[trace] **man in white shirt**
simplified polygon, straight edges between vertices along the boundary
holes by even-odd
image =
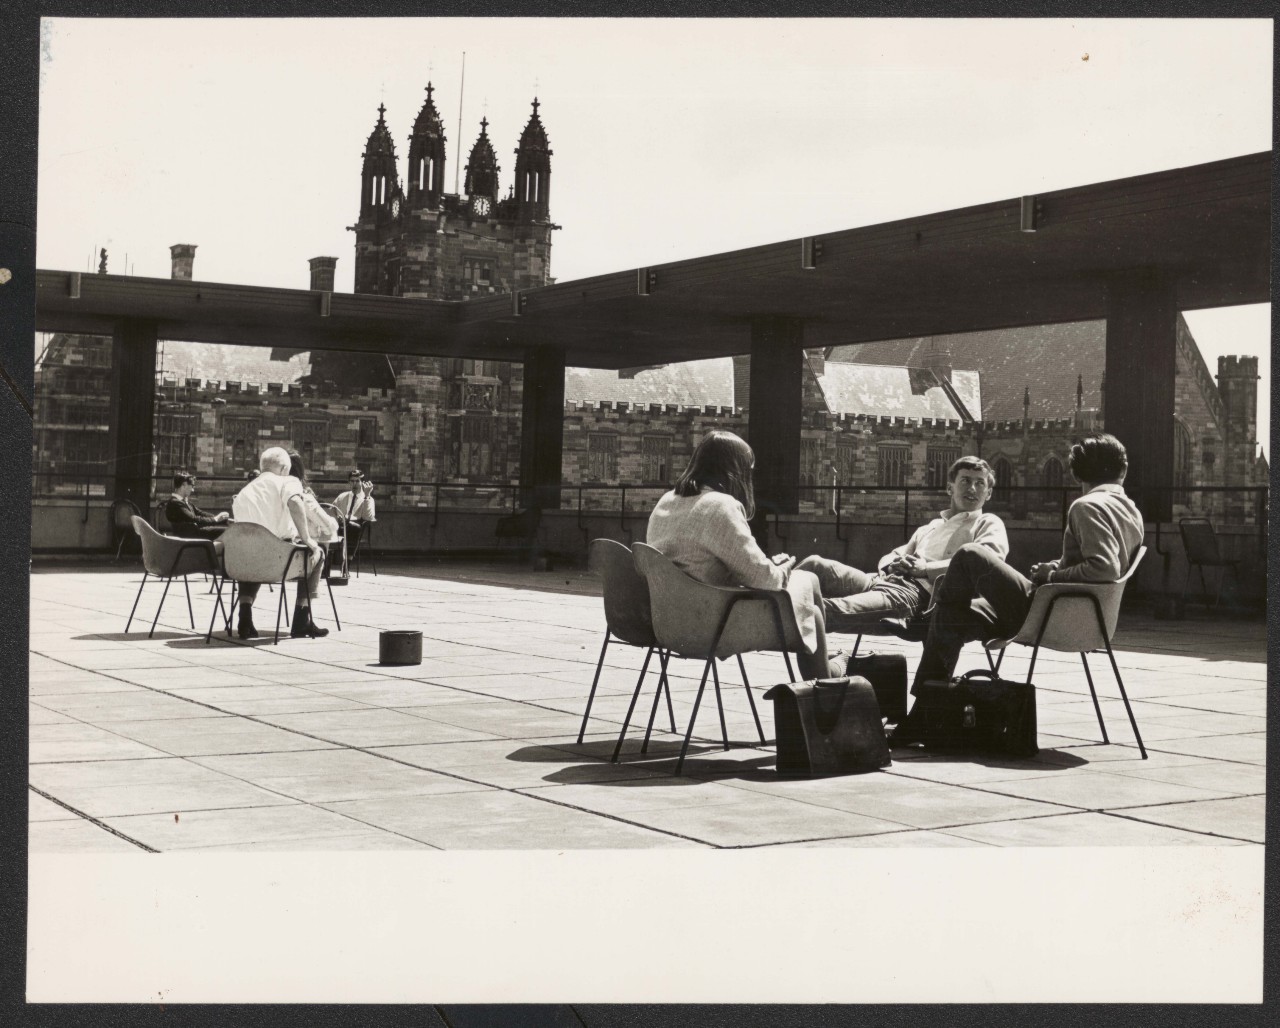
[[[339,494],[334,503],[342,517],[339,523],[340,531],[345,532],[347,539],[347,552],[349,556],[354,554],[359,543],[364,523],[376,521],[375,502],[372,495],[374,484],[365,478],[359,468],[353,467],[349,473],[349,489]]]
[[[328,630],[318,627],[311,618],[311,601],[317,594],[320,577],[324,566],[323,549],[313,538],[308,524],[301,480],[290,475],[290,456],[282,447],[270,447],[263,452],[260,459],[261,474],[247,483],[233,499],[233,515],[236,523],[255,523],[265,527],[278,538],[292,542],[301,541],[311,552],[307,578],[298,582],[298,593],[291,628],[291,636],[318,638],[328,634]],[[258,634],[252,620],[252,606],[260,587],[259,583],[239,582],[239,609],[238,634],[241,639],[257,638]]]
[[[966,455],[953,463],[948,473],[949,506],[935,519],[918,529],[908,542],[882,557],[874,574],[817,556],[806,557],[796,568],[815,573],[821,586],[825,623],[828,631],[859,632],[885,618],[911,619],[928,607],[936,580],[945,573],[952,556],[965,544],[974,543],[988,548],[1002,561],[1010,551],[1005,527],[999,517],[981,510],[995,481],[994,472],[983,459]]]

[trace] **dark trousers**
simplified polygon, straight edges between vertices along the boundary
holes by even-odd
[[[953,555],[945,575],[935,584],[933,609],[923,653],[915,677],[915,684],[931,679],[948,679],[954,672],[960,652],[965,642],[1016,635],[1030,608],[1034,586],[1031,581],[1011,567],[986,546],[966,543]]]

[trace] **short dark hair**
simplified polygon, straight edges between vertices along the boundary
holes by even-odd
[[[695,449],[688,465],[673,487],[675,494],[684,497],[697,495],[703,487],[726,493],[741,502],[748,519],[754,518],[755,504],[752,482],[753,452],[747,442],[733,432],[715,430],[702,439]]]
[[[175,490],[186,484],[194,485],[196,481],[196,475],[185,470],[176,470],[173,476],[173,485]]]
[[[954,482],[961,470],[970,470],[983,472],[989,488],[995,487],[996,476],[990,465],[980,457],[972,456],[962,456],[951,465],[948,474],[948,482]]]
[[[1069,455],[1069,468],[1076,480],[1082,483],[1100,483],[1116,481],[1125,475],[1128,465],[1126,448],[1116,437],[1107,433],[1099,433],[1074,444]]]
[[[347,477],[350,478],[363,478],[364,476],[360,469],[358,467],[354,467],[349,470]]]

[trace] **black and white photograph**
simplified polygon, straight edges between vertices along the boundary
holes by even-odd
[[[34,1003],[1261,1002],[1266,783],[1273,23],[1265,19],[47,18],[41,20],[30,489],[27,1000]]]

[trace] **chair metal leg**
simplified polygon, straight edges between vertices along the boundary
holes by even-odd
[[[647,652],[624,721],[611,758],[611,762],[617,763],[628,726],[641,690],[647,669],[653,651],[651,647]]]
[[[172,581],[172,577],[165,579],[165,587],[152,624],[148,634],[148,639],[153,636],[154,630],[167,595],[168,590]]]
[[[765,743],[766,741],[762,726],[752,692],[750,687],[746,670],[741,654],[737,654],[737,659],[742,677],[744,688],[746,691],[761,743]]]
[[[1122,680],[1109,640],[1107,640],[1106,649],[1130,723],[1140,750],[1141,758],[1147,760],[1148,756],[1144,745],[1125,689]],[[1101,623],[1101,614],[1099,618]]]
[[[1109,739],[1101,711],[1098,698],[1087,660],[1086,653],[1082,651],[1080,654],[1099,724],[1104,744],[1109,744]]]
[[[664,655],[659,650],[659,658],[662,668],[660,672],[658,685],[656,689],[640,751],[642,755],[646,753],[649,743],[658,707],[661,700],[666,679]],[[670,703],[669,690],[668,685],[668,703]]]
[[[671,730],[673,734],[677,731],[674,717],[673,705],[669,681],[667,674],[668,663],[671,655],[669,651],[659,650],[659,656],[661,668],[659,686],[665,693]]]
[[[228,606],[225,611],[225,629],[229,637],[233,634],[231,625],[232,614],[236,609],[238,597],[238,582],[233,580],[232,587],[232,591]]]
[[[850,659],[857,656],[862,639],[862,634],[858,634],[856,637],[853,649],[850,655]]]
[[[717,705],[722,732],[723,748],[727,751],[729,747],[725,717],[718,674],[718,670],[713,659],[712,666],[712,672]]]
[[[126,626],[125,632],[127,635],[133,617],[149,574],[144,570],[144,575],[137,594],[128,620]]]
[[[217,579],[215,575],[215,580],[217,584],[216,600],[215,605],[211,613],[209,628],[206,635],[206,644],[210,643],[214,624],[220,610],[223,613],[225,622],[229,630],[230,616],[223,605],[221,596],[222,592],[222,587],[225,582],[225,577]],[[232,596],[234,600],[235,587],[233,582],[233,589]]]
[[[604,659],[610,640],[610,630],[606,628],[606,632],[586,706],[576,744],[582,745],[591,709],[601,673]]]
[[[193,632],[195,628],[194,615],[191,600],[188,579],[187,575],[183,575],[184,588],[186,595],[189,611],[190,624]]]
[[[681,772],[700,706],[708,675],[715,658],[711,656],[705,666],[684,740],[677,762],[674,773],[678,776]]]
[[[281,616],[284,611],[285,603],[287,596],[287,588],[285,579],[282,578],[281,583],[282,587],[277,606],[277,618],[275,631],[274,644],[278,645],[280,630],[280,626]],[[289,626],[286,613],[285,625]],[[287,567],[285,572],[287,575]]]
[[[999,666],[996,661],[992,659],[992,651],[984,646],[984,651],[989,668],[993,673],[998,674]],[[1000,652],[1000,658],[1003,659],[1003,648]]]
[[[326,580],[326,584],[331,602],[337,630],[341,632],[341,626],[340,621],[336,607],[336,602],[332,592],[332,588],[327,579]]]

